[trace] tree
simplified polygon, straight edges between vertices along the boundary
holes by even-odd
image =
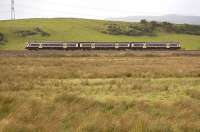
[[[4,41],[4,34],[2,33],[0,33],[0,42]]]
[[[148,23],[146,19],[142,19],[140,22],[140,23],[145,25],[148,24]]]
[[[38,33],[42,34],[40,35],[44,37],[46,36],[50,36],[51,35],[47,32],[46,32],[40,28],[38,27],[37,26],[34,30]]]
[[[153,29],[155,29],[155,28],[160,26],[160,24],[159,23],[155,21],[151,21],[150,23]]]
[[[173,24],[168,22],[163,22],[162,25],[165,31],[170,32],[176,31],[175,30],[175,28]]]
[[[126,33],[127,35],[132,36],[139,36],[143,34],[143,33],[139,27],[134,25],[129,25],[128,30]]]

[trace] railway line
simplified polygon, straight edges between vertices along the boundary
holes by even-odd
[[[19,50],[13,51],[15,50],[10,51],[6,50],[0,50],[0,57],[91,57],[95,56],[104,57],[124,57],[128,56],[137,57],[152,57],[156,56],[161,57],[165,57],[169,56],[171,57],[188,56],[192,57],[195,56],[200,57],[200,50],[122,50],[118,51],[114,50],[87,50],[83,52],[82,50],[70,50],[66,52],[65,50]]]
[[[83,57],[102,56],[106,56],[110,57],[111,56],[115,57],[116,56],[139,56],[144,57],[159,56],[163,57],[168,56],[200,56],[200,50],[185,50],[181,49],[181,44],[178,42],[61,42],[47,41],[35,42],[37,41],[33,41],[31,42],[27,42],[27,46],[24,48],[28,50],[14,51],[0,51],[0,57],[11,56],[17,57],[20,56],[47,57],[49,56],[52,57],[71,57],[75,56],[76,57]]]

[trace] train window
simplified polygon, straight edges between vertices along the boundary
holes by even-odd
[[[49,44],[49,46],[53,46],[57,47],[61,46],[62,48],[63,44]]]
[[[99,47],[115,47],[115,43],[111,43],[103,42],[101,43],[99,42],[94,44],[96,45],[94,46]]]
[[[164,44],[159,43],[161,44],[155,43],[149,43],[151,44],[146,44],[146,46],[153,47],[166,47],[168,45]]]
[[[69,43],[68,42],[67,47],[77,47],[77,43]]]
[[[42,44],[42,46],[48,46],[50,44]]]
[[[178,44],[170,44],[170,46],[174,47],[178,47]]]
[[[135,42],[134,46],[137,47],[143,47],[144,44],[136,44]]]
[[[42,44],[42,46],[63,46],[63,44],[51,43],[52,44],[48,43],[44,43],[46,44]]]
[[[113,44],[97,44],[94,46],[99,47],[115,47],[115,45]]]
[[[119,43],[118,46],[121,47],[129,47],[129,44],[121,43]]]
[[[43,42],[43,44],[62,44],[62,42]]]
[[[91,47],[91,44],[82,44],[82,47]]]
[[[30,44],[30,46],[39,46],[41,44]]]

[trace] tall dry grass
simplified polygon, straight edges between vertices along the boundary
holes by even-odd
[[[107,132],[112,131],[127,132],[131,131],[136,132],[196,132],[200,131],[200,104],[199,99],[200,77],[200,69],[199,65],[200,58],[196,57],[55,57],[10,57],[6,58],[0,57],[0,131],[11,132],[40,132],[75,131],[100,132],[104,131]]]

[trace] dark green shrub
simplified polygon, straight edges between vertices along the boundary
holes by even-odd
[[[8,40],[5,39],[5,35],[4,34],[0,32],[0,44],[2,44],[6,42]]]
[[[42,30],[41,28],[37,27],[35,29],[31,30],[20,30],[16,32],[17,35],[21,37],[26,37],[36,35],[40,35],[44,37],[49,36],[50,36],[50,34]]]
[[[124,26],[117,24],[112,24],[108,25],[106,31],[103,32],[106,33],[114,35],[119,35],[136,36],[154,36],[157,31],[163,31],[169,33],[187,34],[194,35],[200,35],[200,26],[198,25],[190,25],[186,24],[182,25],[178,25],[167,22],[163,22],[161,23],[154,21],[149,22],[145,20],[141,20],[141,22],[137,24],[133,24],[131,23]]]

